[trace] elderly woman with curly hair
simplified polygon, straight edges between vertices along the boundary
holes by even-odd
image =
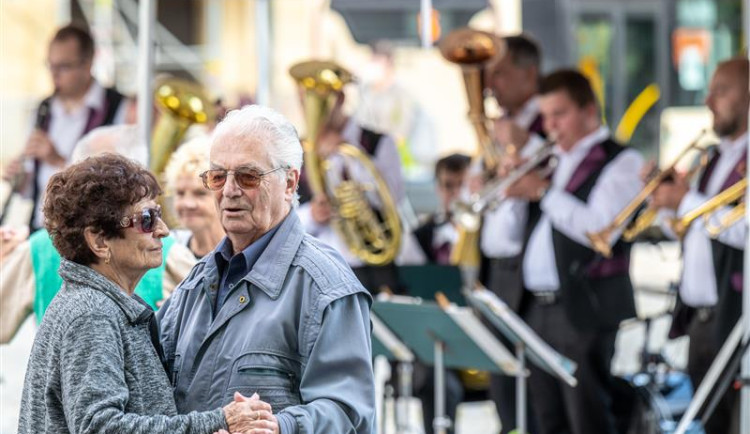
[[[239,397],[233,403],[209,411],[178,415],[171,386],[164,369],[153,310],[132,292],[146,271],[162,263],[162,239],[169,233],[155,199],[161,192],[154,176],[141,166],[122,156],[105,154],[84,160],[53,176],[48,185],[44,204],[45,224],[55,246],[63,258],[58,272],[65,283],[50,305],[38,330],[29,360],[23,393],[18,432],[23,433],[211,433],[225,428],[233,432],[246,431],[253,417],[270,407],[258,400]]]
[[[180,224],[182,228],[171,231],[176,241],[188,247],[198,260],[215,249],[225,234],[219,218],[219,214],[210,191],[203,186],[200,174],[209,169],[209,160],[210,140],[208,136],[199,136],[181,145],[172,155],[165,169],[166,193],[172,200],[173,206]]]

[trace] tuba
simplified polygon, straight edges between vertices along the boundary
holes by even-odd
[[[182,142],[189,127],[195,124],[204,124],[214,120],[214,109],[202,86],[192,81],[170,77],[166,77],[157,81],[154,93],[154,102],[161,115],[152,130],[149,164],[151,172],[155,174],[159,180],[163,183],[163,172],[172,154]],[[170,227],[179,226],[177,219],[173,212],[172,198],[167,196],[161,196],[160,201],[164,210],[164,220]]]
[[[484,107],[484,95],[483,74],[488,63],[502,55],[504,51],[504,46],[500,40],[493,35],[489,33],[468,28],[461,28],[449,33],[440,44],[440,50],[443,57],[450,62],[460,65],[462,71],[469,107],[468,117],[476,133],[485,164],[489,170],[496,168],[500,157],[498,150],[490,133],[491,129]]]
[[[347,162],[354,162],[364,169],[372,183],[362,184],[349,175],[347,167],[343,167],[344,174],[334,173],[337,168],[329,158],[320,158],[316,144],[318,135],[330,117],[338,96],[345,85],[353,80],[351,73],[334,62],[310,60],[293,65],[289,72],[300,88],[307,129],[307,139],[303,144],[307,178],[314,193],[324,195],[330,201],[334,215],[332,226],[345,242],[350,251],[365,263],[371,265],[384,265],[392,262],[399,251],[402,233],[400,217],[394,200],[387,185],[368,155],[355,145],[345,143],[338,145],[335,155]],[[372,204],[378,204],[379,208],[374,208]],[[343,175],[335,182],[337,175]]]
[[[469,107],[468,117],[476,133],[483,159],[488,172],[493,173],[499,164],[500,156],[494,141],[490,133],[491,129],[484,107],[484,96],[483,75],[487,64],[501,55],[504,50],[502,43],[493,34],[468,28],[460,28],[448,34],[439,46],[442,56],[450,62],[461,66]],[[460,265],[469,270],[477,269],[480,261],[479,248],[479,218],[473,215],[475,224],[467,225],[458,223],[458,240],[451,254],[451,264]],[[471,204],[463,207],[470,208]]]
[[[159,175],[163,172],[171,155],[183,140],[186,132],[191,125],[209,123],[214,117],[213,106],[202,87],[197,83],[182,79],[168,77],[157,82],[154,97],[155,103],[161,115],[153,130],[150,151],[150,169],[154,174]]]

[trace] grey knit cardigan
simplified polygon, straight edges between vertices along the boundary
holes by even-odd
[[[63,259],[59,271],[64,283],[46,312],[33,344],[24,384],[18,432],[22,434],[30,433],[183,433],[210,434],[227,426],[221,409],[178,416],[169,381],[151,339],[149,325],[153,312],[148,306],[129,296],[113,283],[92,269]]]

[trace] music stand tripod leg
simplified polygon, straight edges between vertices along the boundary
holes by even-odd
[[[516,346],[516,357],[519,363],[519,371],[516,377],[516,410],[517,432],[519,434],[526,434],[526,416],[527,412],[526,405],[527,401],[526,396],[526,380],[524,374],[526,368],[525,361],[525,345],[520,341]]]
[[[411,423],[409,410],[410,398],[412,397],[413,367],[412,362],[398,362],[398,371],[399,399],[397,413],[397,429],[399,433],[411,432]]]
[[[445,413],[445,384],[444,353],[444,343],[440,341],[436,341],[434,345],[435,396],[435,416],[433,422],[433,429],[436,434],[446,434],[447,430],[451,426],[451,422],[449,418]]]

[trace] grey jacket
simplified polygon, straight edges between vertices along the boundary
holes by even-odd
[[[249,397],[256,392],[271,405],[278,420],[282,434],[307,433],[374,433],[375,412],[369,313],[371,298],[341,257],[331,249],[305,233],[295,211],[290,211],[249,273],[229,291],[225,303],[214,318],[212,307],[220,279],[213,252],[202,259],[159,312],[162,343],[172,376],[178,410],[182,412],[212,408],[229,402],[236,390]]]
[[[63,286],[48,308],[35,338],[28,365],[23,391],[18,433],[181,433],[210,434],[226,425],[221,407],[208,412],[178,415],[167,376],[150,338],[149,321],[153,316],[151,308],[128,296],[114,284],[89,267],[62,260],[59,272],[64,281]]]

